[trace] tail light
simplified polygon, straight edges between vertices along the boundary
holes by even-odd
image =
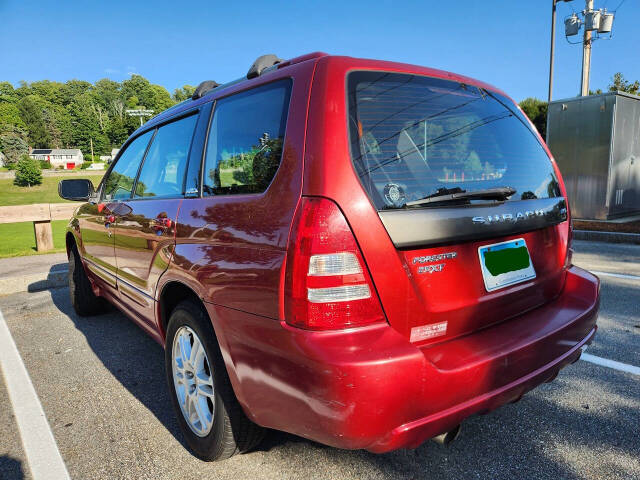
[[[297,327],[315,330],[342,329],[384,321],[384,314],[355,238],[345,218],[334,202],[323,198],[303,197],[294,221],[287,252],[284,293],[284,309],[286,322]]]
[[[567,252],[565,260],[565,268],[569,268],[572,264],[572,259],[574,251],[573,248],[573,241],[574,231],[573,222],[572,218],[569,218],[568,226],[567,247]]]

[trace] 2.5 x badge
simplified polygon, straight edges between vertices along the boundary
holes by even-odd
[[[431,263],[434,262],[439,262],[443,260],[453,259],[457,257],[457,252],[444,252],[446,253],[414,257],[412,260],[412,264],[427,264],[425,265],[419,265],[417,271],[418,274],[427,273],[431,274],[442,271],[446,265],[446,263]]]

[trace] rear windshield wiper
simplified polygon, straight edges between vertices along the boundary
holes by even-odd
[[[432,203],[456,202],[460,200],[504,200],[516,193],[516,189],[509,187],[500,187],[476,190],[468,192],[458,187],[450,189],[442,188],[435,193],[418,200],[407,202],[405,206],[417,206]]]

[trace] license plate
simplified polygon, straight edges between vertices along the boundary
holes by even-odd
[[[486,290],[490,292],[501,288],[519,283],[535,278],[536,274],[532,264],[526,243],[522,237],[518,239],[484,246],[478,248],[478,252],[485,286]]]

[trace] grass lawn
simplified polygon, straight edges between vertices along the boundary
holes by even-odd
[[[64,178],[89,178],[94,184],[94,186],[98,184],[104,173],[88,174],[83,177],[74,176],[70,177],[62,175],[58,177],[43,177],[43,182],[41,185],[32,187],[21,187],[13,185],[13,179],[0,179],[0,206],[7,206],[40,203],[59,203],[67,201],[58,196],[58,182]]]
[[[0,224],[0,258],[26,255],[37,254],[33,226],[33,222],[19,222],[21,223]],[[57,221],[52,221],[52,228],[54,243],[54,249],[43,253],[52,253],[65,251],[65,235],[67,220],[61,220]]]
[[[242,167],[235,167],[237,168],[220,169],[219,173],[220,177],[220,185],[224,187],[235,185],[246,185],[241,180],[243,173]]]
[[[0,258],[9,257],[39,254],[36,250],[35,238],[33,228],[33,222],[21,222],[19,223],[0,224]],[[54,249],[41,253],[53,253],[65,251],[65,235],[68,222],[67,220],[52,221],[52,229],[54,244]],[[128,249],[141,251],[148,248],[148,244],[146,239],[133,236],[124,236],[119,238],[119,247]],[[86,240],[95,243],[107,244],[112,242],[102,235],[96,235],[93,230],[85,230],[83,237]]]

